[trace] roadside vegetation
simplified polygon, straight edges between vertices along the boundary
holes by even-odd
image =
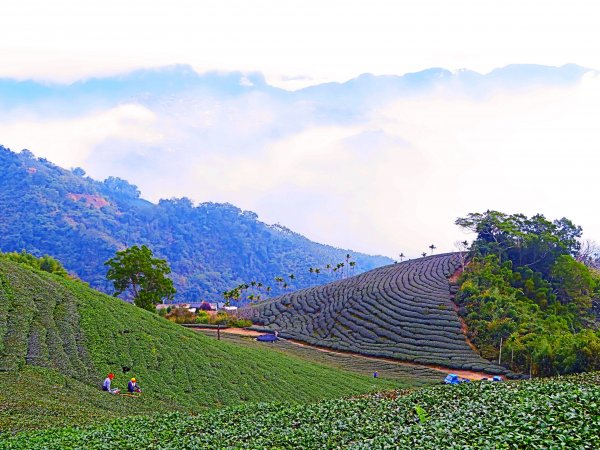
[[[170,321],[180,324],[218,325],[240,328],[248,327],[252,326],[252,321],[238,317],[225,311],[212,312],[202,310],[193,312],[186,308],[174,306],[159,310],[159,315]]]

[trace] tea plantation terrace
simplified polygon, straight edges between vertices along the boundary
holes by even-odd
[[[114,417],[154,412],[191,411],[251,401],[312,401],[401,386],[402,383],[370,377],[309,362],[298,357],[285,355],[263,347],[249,348],[208,337],[117,299],[90,289],[86,284],[27,268],[0,256],[0,406],[0,431],[78,424]],[[100,384],[108,372],[116,373],[112,386],[124,389],[130,377],[136,376],[144,392],[142,397],[133,400],[100,391]],[[131,368],[126,374],[122,367]]]
[[[453,301],[453,287],[448,279],[461,268],[460,254],[451,253],[427,257],[386,266],[349,278],[287,294],[249,308],[253,321],[271,330],[278,330],[281,337],[296,339],[315,345],[372,356],[389,357],[416,363],[444,366],[450,368],[486,372],[492,374],[514,375],[506,369],[482,358],[468,343]]]

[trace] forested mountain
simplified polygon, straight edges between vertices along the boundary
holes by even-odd
[[[389,258],[361,254],[315,243],[279,225],[268,225],[259,221],[253,212],[241,210],[230,204],[203,203],[196,206],[187,198],[164,200],[154,204],[141,198],[138,188],[119,178],[110,177],[101,182],[87,177],[82,169],[65,170],[42,158],[36,159],[31,152],[25,150],[18,154],[0,146],[0,251],[26,251],[38,256],[47,254],[60,260],[67,269],[100,290],[112,292],[112,288],[105,278],[106,270],[104,264],[116,251],[132,245],[146,244],[158,256],[167,260],[173,271],[171,275],[178,291],[176,301],[221,298],[221,293],[241,283],[255,281],[273,287],[273,294],[283,292],[283,284],[274,282],[275,276],[287,280],[288,289],[305,287],[330,281],[342,275],[338,272],[309,272],[309,268],[336,264],[346,260],[347,253],[352,254],[354,272],[359,273],[391,262]]]

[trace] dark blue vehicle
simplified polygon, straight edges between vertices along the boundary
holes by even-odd
[[[456,384],[467,383],[471,381],[469,379],[461,378],[458,375],[454,374],[448,374],[445,378],[443,382],[445,384]]]
[[[279,340],[277,336],[273,334],[264,334],[257,337],[256,340],[260,342],[274,342]]]
[[[445,377],[444,382],[444,384],[460,384],[461,382],[459,377],[455,374],[449,374]]]

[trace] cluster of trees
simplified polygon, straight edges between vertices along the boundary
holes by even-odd
[[[567,219],[548,221],[541,213],[530,218],[520,214],[508,215],[493,210],[457,219],[456,224],[478,234],[471,247],[471,260],[460,280],[461,286],[456,298],[468,326],[471,339],[485,357],[497,360],[513,369],[540,375],[551,375],[600,369],[600,333],[592,305],[600,296],[600,273],[577,259],[581,249],[580,239],[582,230]]]
[[[252,281],[249,283],[242,283],[230,290],[223,292],[223,297],[227,306],[233,301],[237,303],[243,303],[259,301],[269,294],[272,290],[272,286],[265,286],[262,282]],[[283,277],[276,277],[274,281],[279,282],[280,279],[283,284]],[[284,288],[287,288],[287,282],[285,284]],[[295,276],[291,275],[289,276],[293,277]]]
[[[326,281],[325,273],[317,279],[306,271],[307,266],[323,267],[327,262],[343,260],[347,251],[315,243],[279,225],[268,225],[259,221],[254,213],[242,210],[229,204],[203,203],[195,206],[188,198],[163,200],[156,204],[141,199],[138,187],[114,176],[100,182],[87,177],[82,169],[65,170],[26,151],[17,154],[0,145],[0,251],[20,251],[24,249],[35,256],[50,255],[61,261],[69,272],[74,273],[95,288],[107,292],[112,292],[112,283],[106,279],[104,262],[115,255],[115,251],[135,245],[147,245],[160,258],[168,260],[172,270],[171,277],[177,292],[174,301],[188,301],[201,296],[212,301],[221,300],[223,291],[253,279],[266,285],[282,274],[295,273],[294,287],[303,288]],[[362,271],[391,263],[391,259],[355,253],[355,258]],[[282,284],[274,284],[272,295],[286,292]]]
[[[37,257],[23,250],[22,252],[17,252],[0,253],[0,257],[6,259],[22,264],[34,269],[52,273],[67,278],[72,278],[59,261],[47,255],[41,257]]]
[[[223,292],[225,303],[229,305],[233,301],[239,304],[245,304],[262,300],[269,297],[274,289],[272,286],[263,284],[262,282],[254,280],[248,283],[242,283],[230,290]],[[352,255],[347,253],[345,257],[345,261],[334,264],[326,264],[323,268],[315,267],[309,267],[309,273],[315,275],[315,282],[322,273],[325,276],[319,280],[322,283],[328,282],[327,278],[339,278],[343,279],[353,274],[357,262],[352,260]],[[275,291],[279,294],[295,287],[294,282],[298,277],[293,273],[285,276],[277,276],[274,278],[275,286]]]
[[[318,277],[321,274],[330,275],[328,276],[338,277],[342,279],[346,278],[354,273],[356,266],[356,261],[352,261],[352,254],[347,253],[344,261],[339,262],[335,264],[325,264],[324,268],[314,267],[309,267],[309,273],[314,275]]]

